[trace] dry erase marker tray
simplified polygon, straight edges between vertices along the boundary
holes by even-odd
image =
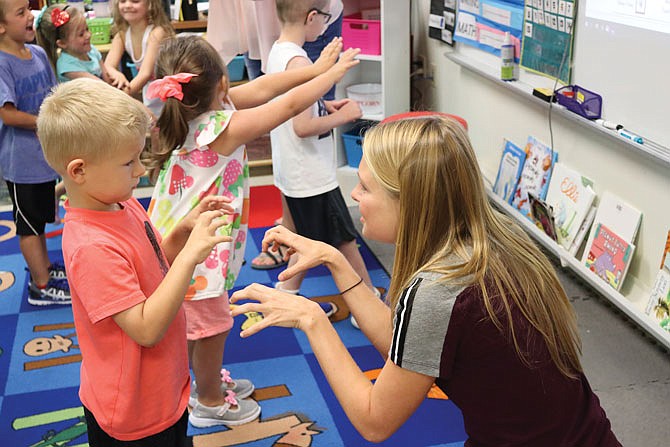
[[[556,97],[559,103],[571,111],[587,119],[593,120],[601,118],[602,102],[602,97],[596,93],[592,92],[577,85],[568,85],[556,90]]]

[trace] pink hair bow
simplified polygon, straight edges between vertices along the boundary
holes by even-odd
[[[181,84],[189,83],[192,78],[199,75],[190,73],[178,73],[178,74],[166,76],[160,79],[154,80],[149,86],[147,90],[147,96],[150,98],[160,98],[164,103],[169,97],[173,97],[181,101],[184,97]]]

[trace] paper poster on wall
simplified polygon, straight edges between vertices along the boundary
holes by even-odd
[[[439,40],[453,46],[454,42],[453,37],[456,18],[456,0],[431,0],[429,20],[429,37]]]
[[[476,47],[493,54],[499,55],[505,32],[509,32],[517,49],[515,53],[517,61],[518,60],[523,24],[523,7],[515,0],[459,0],[458,3],[455,34],[454,40]]]
[[[570,84],[575,5],[572,0],[526,0],[524,11],[524,23],[520,65],[527,70],[556,79],[565,84]]]

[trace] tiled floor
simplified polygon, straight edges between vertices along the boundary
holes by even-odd
[[[571,275],[565,272],[555,263],[562,283],[577,313],[583,346],[583,365],[592,387],[599,397],[617,436],[625,447],[655,447],[668,445],[670,438],[670,354],[642,332],[638,327],[587,286]],[[393,246],[366,241],[371,249],[390,273],[394,255]],[[350,211],[359,231],[360,227],[358,207],[351,207]]]

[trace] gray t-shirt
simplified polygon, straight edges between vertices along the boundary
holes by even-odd
[[[56,84],[56,79],[45,52],[41,47],[28,44],[32,57],[27,60],[22,59],[0,50],[0,105],[11,103],[20,111],[37,116],[42,102]],[[35,130],[16,127],[6,125],[0,121],[0,168],[3,178],[15,183],[32,184],[44,183],[54,180],[59,176],[50,168],[46,162]]]

